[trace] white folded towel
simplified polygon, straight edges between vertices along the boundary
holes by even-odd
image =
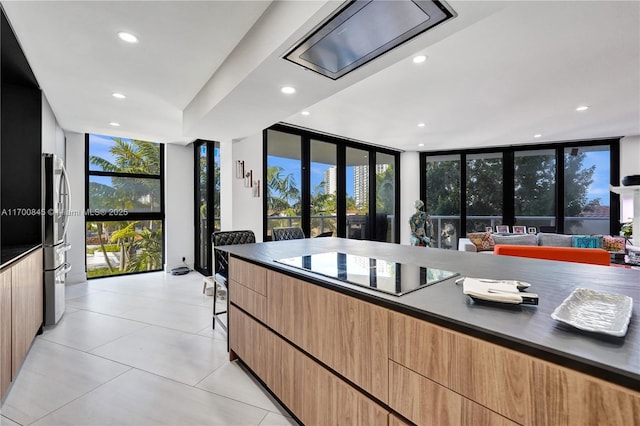
[[[523,303],[523,297],[516,284],[517,281],[506,281],[465,277],[463,283],[463,293],[475,298],[490,301],[517,304]],[[528,296],[536,296],[534,295],[524,294]]]

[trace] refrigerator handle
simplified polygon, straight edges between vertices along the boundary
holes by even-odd
[[[60,197],[65,197],[63,213],[64,217],[63,233],[62,238],[63,242],[66,237],[67,232],[68,228],[68,224],[70,215],[69,213],[70,203],[70,186],[67,172],[63,164],[61,164],[61,178],[64,183],[65,192],[60,194]]]
[[[60,276],[67,274],[71,269],[71,264],[69,263],[65,263],[61,269],[55,272],[57,277]]]

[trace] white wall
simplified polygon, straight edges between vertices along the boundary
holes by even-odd
[[[263,160],[262,153],[263,144],[262,133],[242,139],[232,142],[232,164],[225,164],[225,180],[221,180],[221,188],[227,187],[230,180],[232,193],[230,197],[226,193],[221,194],[221,201],[224,213],[226,213],[225,204],[232,203],[232,218],[227,215],[221,218],[221,230],[252,230],[255,234],[257,242],[263,241],[263,209],[264,183],[262,178],[263,170]],[[253,170],[253,181],[260,181],[260,196],[254,198],[252,188],[244,187],[244,180],[235,178],[235,165],[237,160],[245,161],[245,171]],[[226,150],[221,152],[221,158],[229,152]],[[225,143],[225,149],[229,144]],[[221,150],[223,145],[221,142]]]
[[[409,218],[415,212],[414,201],[420,199],[420,183],[419,156],[419,152],[403,152],[400,155],[400,200],[401,207],[400,212],[400,243],[408,246],[410,235]]]
[[[65,160],[65,136],[63,131],[59,125],[47,100],[43,92],[42,97],[42,153],[53,153]]]
[[[186,257],[186,261],[192,268],[195,260],[194,247],[194,207],[194,150],[193,145],[182,146],[175,144],[165,144],[165,225],[164,229],[165,239],[165,271],[170,271],[172,267],[183,266],[182,257]]]
[[[67,242],[71,244],[71,248],[67,255],[67,261],[71,263],[71,270],[67,276],[67,283],[71,284],[86,281],[85,260],[85,216],[82,214],[85,210],[85,134],[66,132],[66,168],[69,176],[70,184],[70,210],[74,213],[70,216],[67,234]]]
[[[630,175],[636,175],[640,174],[640,136],[628,136],[621,139],[620,144],[620,178]],[[624,222],[631,220],[633,217],[633,195],[630,194],[626,195],[621,195],[621,209],[620,220]]]

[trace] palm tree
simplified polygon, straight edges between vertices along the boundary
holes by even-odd
[[[272,166],[267,169],[268,210],[276,212],[284,212],[288,216],[297,216],[301,214],[301,203],[300,191],[297,186],[293,174],[282,176],[284,168],[280,166]]]
[[[137,237],[132,244],[136,253],[134,262],[128,268],[133,271],[152,270],[156,269],[162,264],[162,237],[161,228],[153,231],[146,227],[137,235]]]
[[[111,186],[95,182],[90,182],[90,205],[92,209],[109,208],[117,208],[140,211],[144,209],[152,211],[157,210],[160,197],[160,186],[158,180],[141,177],[112,176],[111,181]],[[161,170],[160,157],[160,145],[155,143],[137,140],[127,140],[120,138],[112,138],[113,144],[109,151],[113,161],[96,156],[90,156],[88,161],[103,171],[126,174],[158,176]],[[148,236],[145,231],[137,232],[135,227],[138,222],[120,222],[120,228],[112,233],[110,241],[117,242],[120,246],[121,258],[120,271],[132,270],[137,271],[143,261],[130,261],[136,258],[136,249],[142,246],[133,244],[140,239],[144,240]],[[156,267],[161,263],[154,260],[161,255],[161,235],[158,244],[148,244],[146,248],[154,252],[141,255],[148,258],[146,264]],[[156,237],[162,231],[153,229],[156,221],[150,221],[147,231]],[[114,272],[108,259],[104,253],[110,273]],[[101,230],[106,227],[107,223],[100,223],[97,227]]]
[[[129,260],[132,256],[131,249],[135,238],[138,234],[135,229],[135,225],[139,222],[130,222],[124,227],[113,232],[111,235],[110,241],[120,245],[120,271],[127,271]]]

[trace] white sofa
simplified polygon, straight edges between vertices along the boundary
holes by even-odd
[[[572,247],[572,235],[567,235],[552,233],[539,233],[537,234],[511,234],[509,235],[491,234],[495,244],[526,245],[552,246],[561,247]],[[477,252],[476,245],[472,243],[469,238],[460,238],[458,246],[458,251]],[[493,250],[487,251],[480,251],[480,253],[486,253],[493,254]]]

